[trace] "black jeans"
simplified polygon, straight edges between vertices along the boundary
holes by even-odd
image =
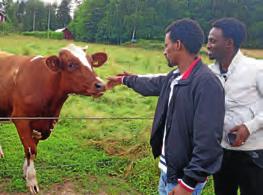
[[[237,195],[238,188],[240,188],[241,195],[263,195],[263,150],[257,150],[248,152],[246,151],[242,151],[224,150],[224,155],[222,165],[220,171],[214,174],[214,186],[216,195]]]

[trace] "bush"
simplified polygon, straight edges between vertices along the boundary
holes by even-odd
[[[12,24],[13,23],[3,22],[1,23],[0,24],[0,35],[6,35],[14,31],[14,28]]]
[[[136,47],[143,48],[149,50],[163,50],[164,46],[164,45],[163,41],[155,40],[150,40],[140,39],[135,42],[134,43],[130,42],[123,43],[122,45],[130,47]]]
[[[56,39],[60,40],[64,39],[64,35],[63,32],[59,32],[49,31],[49,33],[48,35],[48,31],[35,31],[33,32],[23,32],[22,34],[26,36],[32,36],[40,38],[47,38],[49,37],[51,39]]]

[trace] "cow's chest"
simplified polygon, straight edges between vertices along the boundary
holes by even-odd
[[[50,133],[53,131],[54,125],[56,121],[57,120],[46,120],[42,119],[44,120],[35,120],[31,121],[30,125],[33,132],[33,130],[40,132],[42,134],[42,138],[40,139],[45,139],[49,137]]]

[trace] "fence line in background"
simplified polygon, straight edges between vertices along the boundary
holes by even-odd
[[[153,119],[153,117],[87,117],[83,116],[85,117],[0,117],[0,120],[66,120],[80,120],[84,119],[87,120],[142,120]]]

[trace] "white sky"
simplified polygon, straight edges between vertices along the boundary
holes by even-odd
[[[54,3],[57,2],[55,3],[60,4],[61,0],[40,0],[46,3]]]
[[[45,3],[46,4],[52,3],[50,4],[54,3],[57,3],[57,5],[61,5],[60,4],[62,0],[39,0]],[[74,13],[73,12],[75,11],[72,11],[76,9],[76,5],[77,4],[73,3],[71,9],[72,7],[70,15],[73,17]],[[3,1],[1,0],[0,0],[1,3]],[[14,0],[17,1],[19,0]]]
[[[45,3],[46,4],[50,4],[48,3],[54,4],[52,3],[57,3],[57,5],[61,5],[60,4],[62,0],[39,0],[41,1]],[[73,6],[71,7],[72,9],[70,14],[73,18],[74,13],[72,12],[74,12],[73,9],[74,11],[76,7],[75,3],[71,5]]]

